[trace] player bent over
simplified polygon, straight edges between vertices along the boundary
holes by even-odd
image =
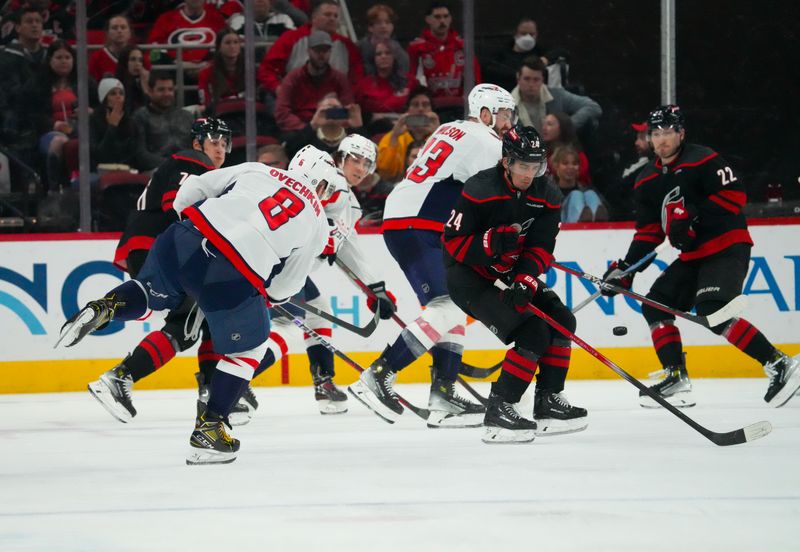
[[[467,179],[479,171],[496,165],[501,157],[501,136],[513,123],[515,102],[507,91],[493,84],[479,84],[468,95],[469,115],[467,120],[443,124],[429,137],[415,162],[409,168],[405,177],[388,196],[384,213],[383,236],[388,249],[401,268],[424,310],[361,376],[360,380],[348,388],[352,394],[382,418],[392,421],[403,412],[393,387],[397,373],[429,350],[433,360],[433,375],[428,407],[431,413],[428,419],[428,427],[479,427],[485,408],[459,396],[454,389],[464,347],[466,317],[449,296],[445,281],[441,240],[444,224]]]
[[[484,421],[486,428],[484,443],[531,442],[535,436],[581,431],[587,427],[587,410],[570,405],[562,392],[570,361],[571,341],[525,308],[531,302],[571,331],[575,332],[576,320],[557,295],[537,278],[547,270],[552,260],[556,237],[559,230],[561,193],[545,175],[546,153],[536,129],[517,125],[503,136],[503,159],[494,167],[481,171],[468,180],[445,226],[444,241],[447,286],[453,301],[469,315],[479,320],[505,343],[514,345],[507,352],[499,378],[493,384]],[[538,368],[532,421],[520,416],[515,407],[533,379]],[[500,278],[509,288],[502,291],[493,284]]]
[[[189,297],[194,298],[207,321],[216,352],[221,356],[211,386],[208,404],[198,412],[187,458],[188,464],[225,463],[234,461],[240,444],[225,429],[228,416],[266,354],[270,323],[264,300],[279,302],[297,293],[308,275],[315,258],[322,252],[328,237],[328,224],[315,190],[335,177],[335,169],[329,154],[317,150],[316,158],[309,158],[301,173],[270,168],[260,163],[247,163],[188,178],[177,192],[174,208],[189,220],[173,224],[158,237],[138,277],[114,288],[104,298],[90,302],[63,325],[60,339],[69,347],[114,319],[131,320],[142,317],[148,310],[166,310],[176,308]]]
[[[603,277],[607,282],[630,289],[634,274],[622,276],[623,271],[656,248],[666,237],[680,252],[679,257],[654,282],[646,297],[686,312],[694,307],[699,316],[707,316],[718,310],[740,294],[748,270],[752,241],[742,209],[746,202],[745,186],[729,164],[716,152],[704,146],[684,143],[685,133],[683,114],[677,105],[665,105],[651,112],[647,121],[649,138],[656,156],[638,174],[634,187],[637,210],[636,231],[625,258],[612,263]],[[800,355],[792,358],[775,348],[761,332],[746,320],[736,317],[711,329],[761,364],[770,379],[764,399],[770,406],[779,407],[789,401],[800,385]],[[696,404],[684,360],[681,337],[674,316],[643,304],[642,313],[649,324],[656,353],[663,367],[664,378],[650,388],[676,407],[690,407]],[[658,403],[640,391],[640,404],[645,407],[659,407]],[[604,290],[605,295],[615,295],[610,290]]]

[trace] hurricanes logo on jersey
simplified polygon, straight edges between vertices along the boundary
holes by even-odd
[[[169,35],[168,42],[171,44],[194,45],[210,45],[214,44],[216,37],[216,33],[211,29],[207,27],[192,28],[177,29]]]

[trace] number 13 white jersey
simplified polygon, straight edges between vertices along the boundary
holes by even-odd
[[[492,128],[475,121],[455,121],[440,126],[428,139],[416,160],[409,168],[405,177],[388,196],[385,207],[383,229],[388,230],[416,229],[442,232],[444,223],[460,195],[465,181],[479,171],[495,166],[502,157],[502,140]]]

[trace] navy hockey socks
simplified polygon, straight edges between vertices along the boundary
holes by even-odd
[[[429,352],[433,358],[434,378],[447,381],[455,381],[458,375],[461,362],[462,355],[439,345],[435,345]]]
[[[221,371],[217,371],[214,376],[210,388],[210,396],[208,404],[208,410],[224,417],[228,416],[239,399],[248,383],[245,379]]]
[[[320,344],[316,344],[307,347],[306,351],[309,360],[312,376],[320,376],[324,377],[329,376],[334,376],[334,362],[333,353]],[[274,363],[274,354],[273,361]]]

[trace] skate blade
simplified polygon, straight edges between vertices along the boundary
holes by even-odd
[[[777,408],[784,406],[800,389],[800,364],[796,363],[800,360],[800,354],[792,358],[795,362],[790,369],[790,373],[784,386],[772,399],[767,405]]]
[[[512,430],[495,426],[487,427],[481,441],[487,444],[523,444],[533,442],[536,436],[534,430]]]
[[[427,428],[474,428],[483,426],[483,422],[484,414],[459,414],[443,411],[431,410],[427,422]]]
[[[62,328],[59,338],[53,348],[57,348],[59,344],[65,341],[64,347],[70,347],[76,344],[83,337],[80,330],[94,318],[94,310],[84,308],[79,314],[76,319]]]
[[[206,449],[201,449],[190,446],[190,450],[186,458],[186,465],[228,464],[236,460],[236,452],[229,453]]]
[[[669,404],[677,408],[688,408],[696,406],[696,402],[691,391],[687,392],[681,392],[664,398]],[[639,403],[641,407],[653,409],[662,408],[661,405],[647,395],[643,395],[639,397]]]
[[[388,423],[393,424],[400,415],[384,405],[377,399],[372,400],[372,391],[359,380],[348,387],[348,392],[362,404],[370,410],[380,418]]]
[[[561,420],[550,418],[534,418],[538,426],[535,432],[537,436],[541,437],[562,435],[580,432],[585,430],[588,426],[588,421],[587,417],[582,417],[569,420]]]
[[[249,410],[246,412],[233,412],[228,415],[228,420],[231,426],[242,426],[247,424],[252,420],[252,416]]]
[[[323,400],[317,400],[317,405],[321,415],[336,415],[346,413],[348,410],[347,406],[346,401],[333,401],[325,399]]]
[[[101,380],[97,380],[88,384],[87,388],[90,393],[114,418],[123,423],[129,422],[133,417],[126,409],[118,404]]]

